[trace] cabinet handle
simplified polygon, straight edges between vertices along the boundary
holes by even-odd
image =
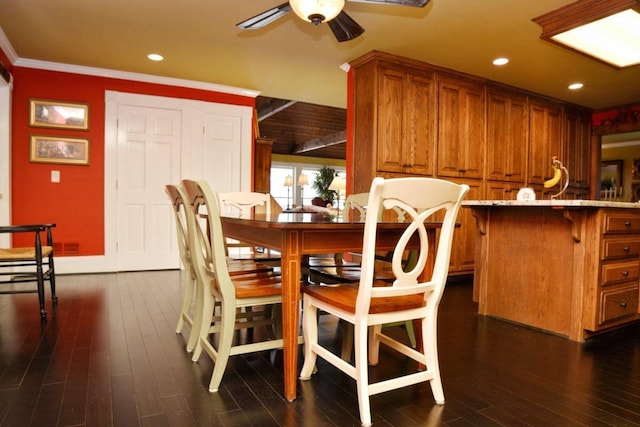
[[[623,249],[624,252],[628,252],[630,251],[630,247],[629,246],[625,246]]]
[[[513,175],[510,173],[505,173],[505,176],[508,177],[509,177]]]
[[[627,306],[627,305],[626,301],[624,301],[620,303],[620,305],[622,308],[626,308]]]
[[[631,221],[627,221],[623,224],[628,228],[630,228],[632,225]]]
[[[629,271],[623,271],[622,274],[624,277],[628,277],[629,275]]]
[[[464,169],[459,169],[458,171],[462,173],[464,173],[468,170]]]

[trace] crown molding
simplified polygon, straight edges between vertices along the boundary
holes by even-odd
[[[12,64],[14,64],[18,57],[16,53],[1,27],[0,28],[0,49],[2,49]]]

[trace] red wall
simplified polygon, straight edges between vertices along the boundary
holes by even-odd
[[[56,222],[55,237],[57,243],[79,243],[79,255],[104,255],[104,146],[105,90],[188,99],[255,107],[255,98],[200,90],[59,72],[47,71],[13,66],[14,85],[12,107],[12,224],[22,224]],[[33,128],[29,126],[29,98],[89,103],[89,131]],[[88,166],[30,163],[29,158],[30,135],[44,135],[88,138],[90,142],[90,162]],[[51,183],[51,170],[60,170],[61,183]],[[31,243],[15,238],[14,245],[28,245]]]

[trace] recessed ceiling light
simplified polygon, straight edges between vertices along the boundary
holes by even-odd
[[[496,58],[493,62],[494,65],[498,66],[502,66],[507,64],[508,62],[509,64],[509,60],[508,58],[500,57],[501,58]]]
[[[568,86],[569,89],[572,90],[578,90],[582,88],[583,88],[584,85],[581,83],[576,82],[578,83],[573,83]]]
[[[155,61],[161,61],[164,59],[162,55],[153,53],[155,54],[149,54],[148,57],[150,60]]]

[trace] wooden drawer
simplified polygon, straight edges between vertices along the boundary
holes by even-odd
[[[602,265],[602,285],[605,286],[609,284],[624,281],[636,280],[637,281],[640,276],[640,259],[630,260],[630,261],[605,264]]]
[[[603,291],[600,296],[599,325],[608,322],[620,319],[625,317],[637,315],[638,311],[638,298],[639,292],[637,283],[631,287],[620,288],[613,290]]]
[[[603,239],[602,258],[604,260],[619,258],[629,256],[629,257],[633,256],[637,258],[640,254],[640,236],[634,236],[633,239],[626,238],[614,239]]]
[[[630,213],[622,212],[604,213],[604,233],[640,233],[640,215],[634,215]]]

